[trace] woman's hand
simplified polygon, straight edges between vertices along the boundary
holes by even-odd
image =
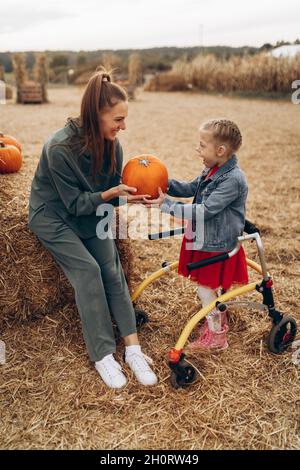
[[[133,187],[130,187],[124,184],[120,184],[119,186],[113,187],[106,191],[102,192],[102,199],[107,202],[112,199],[117,197],[126,196],[128,202],[141,203],[143,202],[144,198],[151,197],[147,194],[143,195],[136,195],[130,194],[137,191],[137,189]]]
[[[168,194],[164,193],[163,192],[160,187],[158,188],[159,196],[157,199],[152,199],[150,200],[145,197],[144,198],[142,202],[144,206],[151,207],[156,206],[157,208],[157,204],[160,207],[164,201],[164,200],[167,195]]]

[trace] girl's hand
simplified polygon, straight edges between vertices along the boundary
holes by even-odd
[[[150,207],[159,205],[159,208],[162,204],[167,194],[163,193],[163,192],[160,187],[158,189],[159,193],[159,197],[156,199],[152,199],[150,200],[145,197],[143,199],[143,205],[147,206],[145,207]]]

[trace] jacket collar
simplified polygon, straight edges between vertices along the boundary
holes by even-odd
[[[234,154],[231,158],[216,171],[213,175],[208,178],[208,180],[214,180],[218,178],[224,174],[230,171],[237,166],[237,156]],[[202,174],[202,177],[206,177],[210,170],[211,169],[205,169]]]

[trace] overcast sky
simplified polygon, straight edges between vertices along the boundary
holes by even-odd
[[[273,43],[280,39],[293,41],[300,36],[300,0],[287,0],[283,1],[265,0],[238,1],[233,0],[57,0],[9,0],[0,4],[0,51],[46,50],[81,50],[146,48],[158,46],[175,46],[222,45],[241,46],[245,45],[260,46],[267,42]]]

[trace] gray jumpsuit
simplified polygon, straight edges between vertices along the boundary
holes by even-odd
[[[116,348],[111,316],[113,315],[122,337],[136,332],[135,314],[115,243],[111,238],[99,239],[96,235],[96,226],[100,219],[96,214],[97,207],[104,202],[101,198],[101,193],[120,183],[123,155],[120,143],[116,143],[116,160],[117,170],[114,175],[109,175],[109,157],[108,144],[105,148],[103,170],[97,174],[95,182],[92,178],[91,154],[87,152],[80,156],[70,144],[73,138],[80,134],[80,129],[70,122],[65,127],[55,132],[45,144],[32,183],[29,205],[29,227],[38,237],[42,243],[62,268],[74,289],[77,307],[81,318],[83,333],[89,356],[92,361],[99,361],[106,355],[115,352]],[[118,199],[110,201],[114,206],[118,205]]]

